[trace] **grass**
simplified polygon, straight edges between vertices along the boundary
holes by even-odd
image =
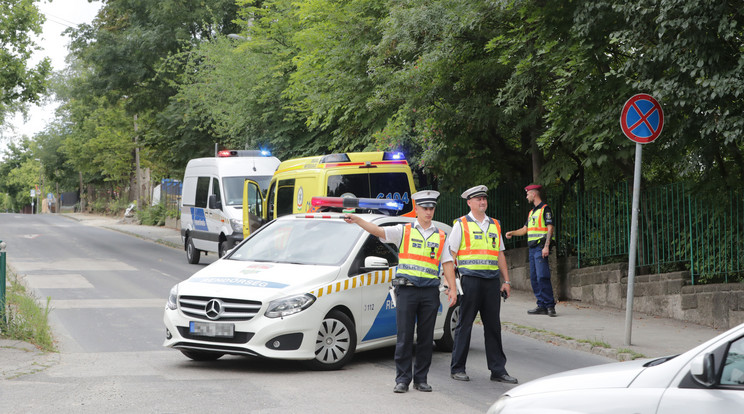
[[[7,268],[6,276],[10,284],[7,288],[6,294],[5,321],[0,320],[0,337],[28,342],[46,352],[56,352],[56,347],[48,320],[51,309],[50,304],[51,297],[47,297],[45,305],[41,306],[40,302],[26,288],[18,279],[18,277]]]

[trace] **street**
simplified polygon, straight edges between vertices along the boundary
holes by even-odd
[[[357,354],[351,364],[339,371],[323,372],[307,371],[297,362],[226,356],[214,362],[193,362],[179,352],[161,347],[164,337],[163,310],[170,287],[216,259],[214,255],[203,257],[200,265],[187,265],[183,250],[168,247],[111,230],[83,224],[64,216],[0,214],[0,238],[7,243],[8,263],[26,282],[41,302],[51,297],[50,319],[60,352],[47,367],[7,380],[0,380],[0,413],[70,412],[257,412],[261,413],[310,412],[483,412],[510,386],[488,381],[481,326],[474,327],[468,366],[471,382],[460,382],[449,379],[449,353],[435,352],[429,377],[434,393],[409,392],[402,395],[392,394],[394,368],[392,348]],[[550,374],[580,367],[606,363],[611,360],[591,354],[562,348],[504,331],[503,338],[509,373],[522,383]]]

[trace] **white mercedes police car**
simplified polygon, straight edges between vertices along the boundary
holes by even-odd
[[[355,352],[394,345],[396,340],[395,304],[389,289],[396,271],[397,250],[393,244],[385,244],[359,227],[342,221],[343,213],[330,212],[283,216],[265,225],[222,258],[172,288],[165,310],[166,339],[163,346],[174,348],[193,360],[214,360],[225,354],[246,355],[289,360],[306,360],[310,368],[322,370],[339,369],[349,361]],[[449,308],[446,294],[441,287],[440,302],[434,337],[438,348],[451,352],[454,330],[459,313],[457,307]],[[363,218],[382,226],[413,222],[414,218],[364,213]],[[449,233],[451,227],[435,221],[435,226]]]

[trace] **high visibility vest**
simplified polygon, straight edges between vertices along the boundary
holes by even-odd
[[[399,261],[396,276],[408,279],[418,287],[440,286],[439,272],[439,268],[441,256],[444,249],[446,235],[444,231],[436,229],[426,240],[418,229],[414,232],[413,226],[409,223],[404,226],[403,237],[399,249]]]
[[[500,274],[498,262],[498,256],[500,251],[501,231],[500,224],[491,218],[486,234],[484,234],[478,223],[468,216],[464,216],[459,219],[462,231],[463,232],[459,249],[457,253],[457,263],[460,274],[466,276],[475,276],[485,278],[498,278]]]
[[[548,228],[544,221],[544,209],[548,206],[545,203],[540,209],[532,210],[528,216],[527,240],[530,245],[534,242],[547,238]]]

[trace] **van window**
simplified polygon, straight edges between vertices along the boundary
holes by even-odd
[[[212,192],[216,197],[216,201],[219,206],[221,203],[221,193],[219,184],[219,180],[217,178],[213,178],[212,181]]]
[[[195,207],[203,208],[207,208],[207,202],[209,193],[209,189],[210,177],[198,177],[196,187],[196,194],[194,204]]]
[[[244,180],[249,179],[255,181],[259,184],[260,188],[265,190],[271,180],[271,176],[245,176],[243,177],[227,177],[223,178],[222,183],[224,191],[225,201],[224,205],[235,205],[240,206],[242,204]]]
[[[268,191],[267,206],[267,216],[270,221],[275,218],[274,214],[275,208],[274,204],[275,200],[276,187],[277,183],[273,182],[270,187]]]
[[[294,204],[294,199],[295,179],[291,179],[287,180],[278,180],[277,199],[277,208],[276,213],[278,217],[285,215],[292,214],[292,208]]]
[[[410,191],[408,177],[406,173],[367,173],[364,174],[332,175],[328,177],[327,188],[327,196],[332,197],[339,197],[350,194],[358,198],[385,198],[401,200],[404,204],[404,209],[398,214],[404,214],[412,210],[412,205],[410,201]]]

